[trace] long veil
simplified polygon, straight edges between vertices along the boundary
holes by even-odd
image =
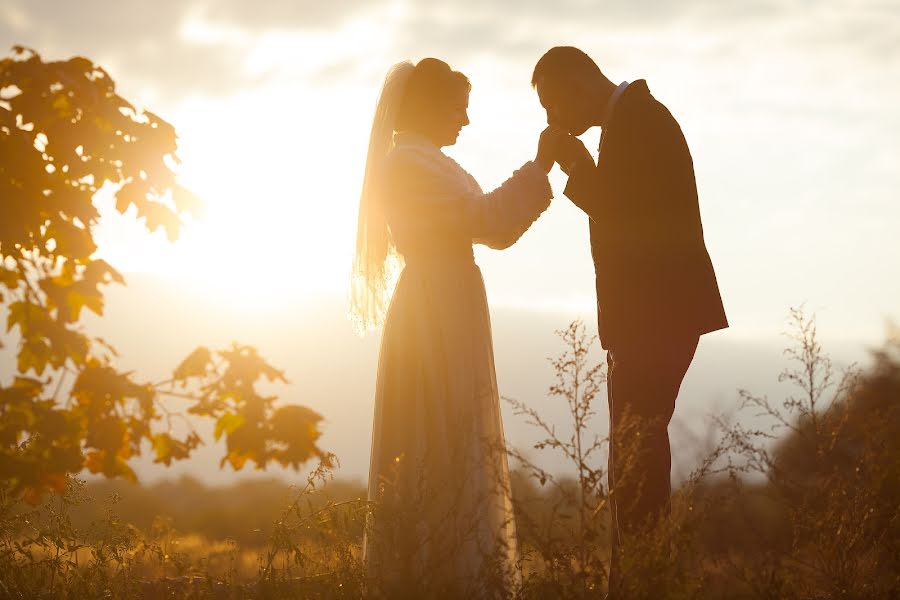
[[[356,330],[360,334],[383,323],[390,297],[390,288],[394,277],[402,265],[402,259],[396,252],[386,220],[382,198],[381,172],[385,159],[393,144],[393,133],[396,117],[406,86],[407,81],[415,66],[409,61],[403,61],[392,66],[385,78],[377,103],[371,131],[360,201],[355,256],[353,261],[350,290],[350,315]]]

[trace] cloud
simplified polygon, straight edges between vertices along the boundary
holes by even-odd
[[[237,24],[249,31],[286,30],[318,30],[339,25],[349,17],[363,10],[378,5],[377,0],[328,1],[316,0],[267,0],[263,2],[249,2],[238,0],[220,1],[206,5],[202,15],[211,22],[220,23]]]
[[[6,20],[0,26],[0,38],[31,47],[47,59],[63,59],[76,55],[86,56],[108,69],[121,88],[123,84],[132,93],[142,87],[152,87],[165,99],[193,93],[225,93],[236,81],[234,63],[240,56],[223,48],[194,44],[182,39],[178,28],[188,14],[188,5],[176,0],[159,0],[155,2],[27,2],[6,0],[2,3],[5,11],[23,16],[18,26],[14,27]]]
[[[533,63],[549,46],[570,43],[601,54],[605,62],[636,61],[652,46],[666,54],[718,57],[729,54],[745,60],[753,51],[770,52],[772,42],[788,50],[814,51],[823,48],[867,56],[876,65],[900,65],[900,7],[880,0],[807,2],[800,0],[749,0],[741,2],[702,0],[633,2],[629,0],[561,0],[551,4],[542,0],[456,1],[447,5],[420,0],[323,2],[319,0],[270,0],[250,3],[243,0],[210,0],[192,3],[178,0],[99,2],[0,0],[0,38],[32,46],[48,58],[82,54],[111,68],[113,76],[129,88],[154,87],[164,103],[195,94],[218,95],[264,82],[269,70],[321,82],[366,76],[354,62],[384,58],[385,65],[370,65],[367,79],[383,72],[394,59],[432,55],[460,63],[482,58],[516,64]],[[287,53],[280,60],[268,58],[263,69],[248,68],[249,56],[272,35],[302,40],[337,32],[355,19],[367,19],[388,33],[390,44],[366,46],[368,40],[346,40],[362,46],[352,52],[335,52],[330,47],[317,55],[298,42],[306,56]],[[297,63],[304,62],[308,68],[298,71]]]
[[[86,56],[110,70],[112,77],[133,97],[136,89],[150,89],[157,102],[168,106],[189,95],[223,95],[258,83],[262,76],[246,69],[246,59],[261,36],[270,31],[289,31],[299,35],[311,31],[321,32],[337,25],[374,0],[338,3],[283,0],[249,3],[239,0],[216,0],[200,4],[175,0],[98,2],[0,0],[0,39],[31,47],[47,59],[63,59],[76,55]]]

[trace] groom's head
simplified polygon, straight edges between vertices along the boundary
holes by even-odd
[[[573,47],[566,46],[550,48],[540,59],[535,66],[532,78],[532,83],[547,114],[548,124],[558,126],[573,135],[580,135],[593,125],[600,125],[601,112],[614,86],[601,71],[595,62],[585,52]]]

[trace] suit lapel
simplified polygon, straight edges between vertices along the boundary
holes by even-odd
[[[631,104],[650,94],[645,80],[638,79],[628,85],[615,105],[608,124],[602,130],[599,144],[597,165],[602,174],[604,169],[600,168],[605,156],[615,152],[615,148],[619,147],[620,143],[616,141],[620,137],[618,132],[630,118],[627,114],[631,112]]]

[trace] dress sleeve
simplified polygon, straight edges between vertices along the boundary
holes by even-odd
[[[468,182],[442,165],[424,160],[410,152],[395,152],[386,165],[385,196],[392,228],[401,228],[406,234],[425,235],[442,230],[454,229],[472,241],[497,249],[505,248],[515,243],[537,218],[549,205],[552,193],[546,173],[536,163],[527,162],[495,190],[485,194],[471,176],[467,175]]]
[[[502,184],[491,192],[483,193],[469,200],[469,210],[473,215],[472,220],[480,226],[477,230],[473,230],[473,242],[483,244],[495,249],[507,248],[516,242],[549,205],[552,197],[552,192],[546,172],[536,163],[529,161],[517,170]]]

